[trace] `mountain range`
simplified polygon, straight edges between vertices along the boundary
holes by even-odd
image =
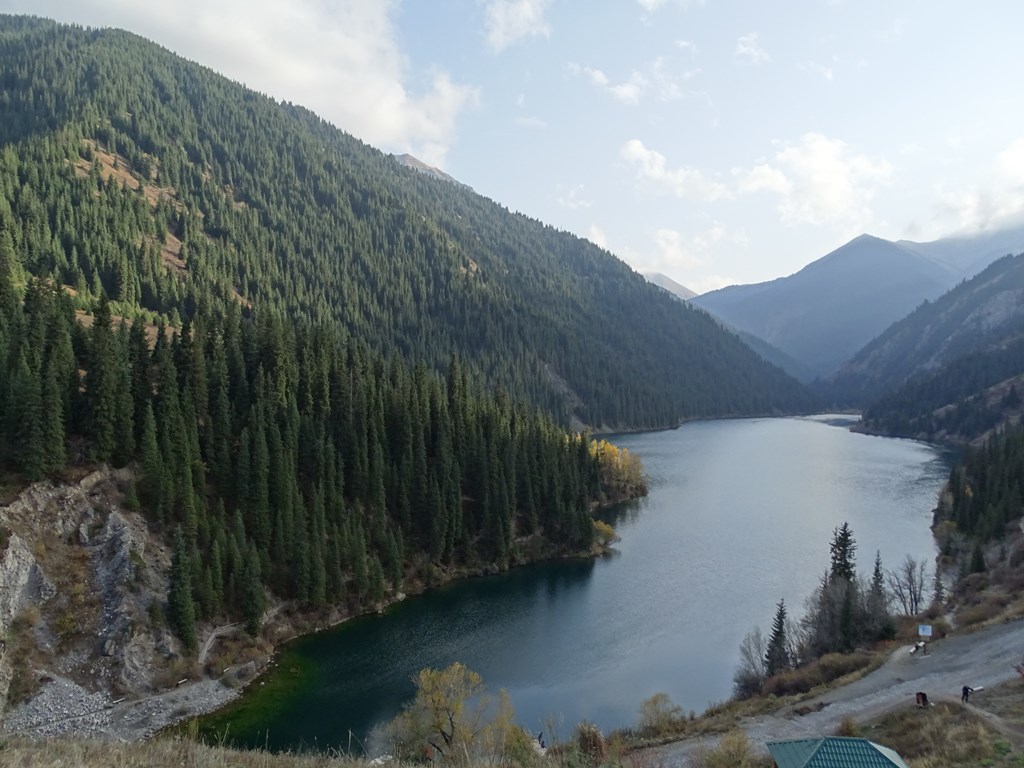
[[[1024,226],[995,233],[945,239],[928,243],[894,242],[863,234],[790,276],[763,283],[728,287],[690,299],[695,305],[703,307],[727,325],[765,340],[807,367],[809,374],[802,377],[806,381],[832,373],[880,333],[924,302],[938,298],[957,283],[1006,253],[1024,250]]]
[[[999,259],[973,278],[963,282],[937,300],[926,303],[874,340],[822,384],[824,393],[834,402],[869,404],[863,415],[866,430],[957,442],[973,439],[997,427],[1020,420],[1020,400],[1010,392],[1023,392],[1021,381],[1024,376],[1024,254]]]

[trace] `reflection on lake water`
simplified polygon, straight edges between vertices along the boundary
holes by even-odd
[[[296,641],[283,652],[278,669],[300,673],[304,681],[262,699],[257,686],[229,716],[215,719],[218,730],[230,722],[229,741],[278,749],[306,746],[344,748],[365,744],[372,727],[393,717],[413,693],[411,678],[422,667],[441,668],[457,660],[481,674],[489,689],[507,688],[520,722],[530,731],[565,736],[584,718],[606,730],[635,724],[640,703],[655,692],[665,692],[688,712],[729,697],[739,642],[756,623],[767,629],[780,597],[796,615],[828,564],[828,544],[834,527],[848,520],[857,539],[860,570],[870,570],[877,549],[888,567],[908,554],[931,559],[936,551],[929,528],[936,495],[949,470],[947,458],[931,445],[850,433],[843,416],[810,419],[762,419],[689,423],[678,430],[618,436],[614,441],[640,456],[651,479],[650,497],[604,514],[623,537],[614,555],[595,560],[546,563],[452,585],[394,606],[380,616],[368,616]]]

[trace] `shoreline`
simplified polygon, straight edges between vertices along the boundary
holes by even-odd
[[[0,733],[32,739],[63,738],[95,738],[118,741],[141,741],[183,727],[196,718],[211,716],[240,701],[253,683],[264,683],[282,649],[297,639],[341,626],[349,620],[376,613],[382,613],[407,599],[461,581],[499,574],[532,565],[561,560],[589,560],[614,552],[612,545],[596,545],[589,551],[559,552],[545,542],[531,537],[519,541],[526,546],[519,556],[503,567],[495,564],[447,569],[434,569],[379,602],[354,612],[336,607],[307,612],[286,602],[275,602],[264,615],[260,638],[249,638],[238,657],[217,676],[203,672],[217,643],[245,630],[238,624],[203,627],[195,656],[189,659],[201,677],[187,677],[172,687],[134,698],[117,698],[110,691],[93,691],[61,674],[50,674],[36,693],[0,716]],[[606,501],[589,510],[591,515],[643,497],[631,496]],[[271,648],[254,659],[243,654],[259,644],[261,637]]]

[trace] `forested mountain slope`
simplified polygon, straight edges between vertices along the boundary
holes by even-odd
[[[936,300],[925,303],[881,334],[862,349],[838,371],[824,382],[834,399],[855,404],[865,404],[901,385],[917,374],[930,373],[965,355],[1004,345],[1024,330],[1024,255],[1003,257],[973,278],[963,282]]]
[[[504,209],[464,187],[417,172],[345,134],[302,108],[268,99],[124,31],[76,29],[37,19],[0,16],[0,227],[25,273],[48,276],[75,289],[82,308],[106,291],[116,315],[186,318],[202,310],[219,317],[228,303],[339,328],[374,349],[443,370],[454,354],[514,395],[540,405],[561,420],[611,427],[665,426],[688,417],[795,411],[812,407],[812,396],[777,369],[764,363],[702,312],[681,304],[593,244]]]
[[[1024,254],[1002,258],[974,278],[964,282],[934,302],[924,304],[865,347],[826,384],[828,397],[840,404],[870,404],[864,413],[865,426],[872,430],[965,442],[1019,416],[1021,378],[1024,374]]]

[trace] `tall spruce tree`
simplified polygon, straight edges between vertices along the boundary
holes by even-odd
[[[787,612],[785,606],[784,599],[779,600],[774,618],[770,637],[766,648],[764,660],[765,673],[767,677],[771,677],[785,670],[792,668],[793,662],[789,649],[789,643],[787,635]]]
[[[857,546],[848,523],[844,521],[841,526],[835,527],[830,545],[831,559],[829,574],[830,580],[834,581],[842,579],[852,583],[855,579],[856,574],[855,567],[855,554]]]
[[[115,346],[110,305],[104,293],[98,301],[94,311],[91,338],[90,358],[88,364],[85,386],[90,416],[90,427],[94,457],[100,461],[107,461],[114,457],[117,447],[117,427],[119,407],[118,392],[118,377],[120,365]]]
[[[192,590],[193,577],[192,572],[192,555],[184,533],[180,528],[175,530],[173,556],[169,582],[168,603],[168,617],[170,624],[188,651],[193,651],[196,646],[196,610]]]

